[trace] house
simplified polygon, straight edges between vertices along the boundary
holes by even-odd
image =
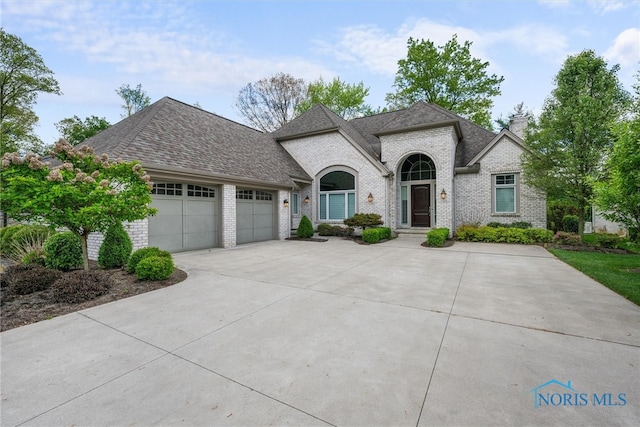
[[[522,183],[520,156],[524,149],[521,137],[522,121],[514,120],[514,132],[506,130],[496,134],[438,106],[419,102],[407,109],[346,121],[321,105],[315,106],[272,134],[267,134],[170,98],[166,97],[86,141],[97,153],[127,160],[139,160],[154,181],[153,204],[158,210],[158,215],[128,225],[135,247],[156,246],[172,251],[232,246],[256,241],[287,238],[305,214],[316,225],[324,222],[342,224],[343,220],[357,212],[380,214],[385,224],[397,231],[426,233],[429,228],[446,227],[452,231],[463,223],[511,222],[526,221],[537,227],[546,227],[546,197]],[[102,236],[92,236],[89,253],[97,253]]]

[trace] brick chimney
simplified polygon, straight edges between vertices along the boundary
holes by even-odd
[[[509,130],[522,139],[524,139],[526,129],[528,124],[529,116],[525,113],[520,113],[520,112],[510,116],[509,125]]]

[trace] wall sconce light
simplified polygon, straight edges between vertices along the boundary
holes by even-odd
[[[308,195],[307,195],[304,200],[304,203],[307,204],[310,202],[310,199]]]
[[[444,188],[443,188],[440,194],[440,198],[445,201],[447,194]]]
[[[289,207],[289,203],[288,199],[284,199],[283,206],[284,204],[284,208],[288,208]]]
[[[372,203],[374,201],[374,197],[373,197],[372,193],[369,193],[368,197],[367,199],[369,203]]]

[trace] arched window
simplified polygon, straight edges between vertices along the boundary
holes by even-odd
[[[401,173],[401,181],[417,181],[435,179],[436,177],[436,170],[435,165],[431,158],[423,154],[414,154],[405,160],[402,166]]]
[[[355,176],[350,173],[343,171],[334,171],[326,174],[320,178],[319,211],[319,216],[320,220],[343,220],[352,216],[355,214],[356,205]]]

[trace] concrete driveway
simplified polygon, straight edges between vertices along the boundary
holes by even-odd
[[[179,285],[1,333],[1,425],[338,425],[342,426],[525,425],[640,425],[640,308],[559,261],[540,247],[457,243],[451,248],[429,249],[420,246],[421,237],[405,236],[385,244],[365,246],[337,238],[324,243],[276,241],[234,248],[176,254],[175,261],[190,277]]]

